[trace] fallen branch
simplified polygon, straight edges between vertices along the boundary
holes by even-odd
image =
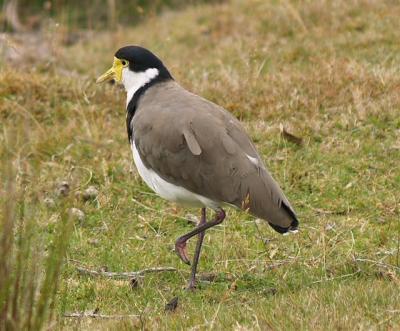
[[[313,207],[309,208],[311,209],[319,214],[325,214],[330,215],[328,214],[337,215],[345,215],[349,213],[349,210],[326,210],[318,208]]]
[[[200,281],[207,282],[216,282],[219,278],[223,281],[227,281],[231,282],[235,280],[235,278],[233,275],[227,274],[222,274],[210,272],[206,273],[200,273],[197,275],[197,279]]]
[[[382,262],[369,259],[360,258],[356,258],[355,261],[358,262],[362,262],[369,263],[382,267],[388,268],[392,268],[400,271],[400,267],[394,266],[396,265],[387,264]]]
[[[301,205],[321,215],[345,215],[349,214],[352,209],[348,208],[347,210],[327,210],[319,208],[313,207],[310,205],[303,202],[300,202],[300,206]]]
[[[76,266],[78,267],[76,267],[79,272],[83,274],[88,274],[94,276],[100,276],[115,279],[127,279],[136,278],[142,276],[147,273],[166,272],[176,271],[176,269],[172,267],[166,267],[152,268],[144,269],[139,271],[131,272],[115,272],[101,271],[91,270],[86,268],[80,267]]]
[[[90,318],[109,319],[117,319],[134,318],[138,318],[141,316],[137,315],[108,315],[100,314],[93,312],[75,312],[73,313],[67,313],[63,315],[64,317],[73,318]]]
[[[178,270],[173,267],[160,267],[148,268],[141,270],[130,272],[119,272],[99,271],[76,265],[76,264],[81,262],[74,260],[70,260],[70,262],[73,262],[78,272],[89,275],[94,276],[99,276],[114,279],[128,279],[137,278],[149,273],[168,272],[174,272]]]
[[[272,264],[266,266],[267,271],[268,270],[271,270],[284,265],[295,262],[295,260],[293,259],[289,260],[283,260],[279,262]]]
[[[348,274],[343,275],[336,277],[327,278],[315,281],[310,283],[310,285],[320,283],[331,281],[332,281],[340,279],[351,277],[361,272],[362,271],[358,270],[356,272]]]

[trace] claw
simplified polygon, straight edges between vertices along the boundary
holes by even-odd
[[[189,282],[189,283],[185,289],[187,290],[185,291],[194,291],[196,288],[197,287],[196,284],[195,280],[191,279]]]
[[[175,251],[176,253],[185,264],[190,265],[190,261],[188,257],[186,246],[186,242],[185,241],[181,241],[178,239],[175,244]]]

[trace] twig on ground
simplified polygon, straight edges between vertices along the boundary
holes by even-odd
[[[349,214],[352,209],[349,208],[345,210],[327,210],[319,208],[313,207],[310,205],[304,202],[300,202],[300,206],[301,205],[308,208],[317,213],[323,215],[344,215]]]
[[[394,266],[396,265],[387,264],[382,262],[369,259],[360,258],[356,258],[355,261],[358,262],[364,262],[369,263],[382,267],[388,268],[392,268],[396,270],[400,270],[400,267]]]
[[[316,281],[309,283],[312,284],[322,283],[324,282],[336,280],[350,277],[355,275],[361,272],[361,270],[357,270],[356,272],[349,274],[347,274],[336,277],[327,278]]]
[[[141,270],[130,272],[119,272],[99,271],[76,265],[77,263],[82,264],[78,261],[74,260],[68,260],[74,263],[76,268],[80,273],[89,275],[94,276],[98,276],[115,279],[128,279],[137,278],[149,273],[168,272],[174,272],[178,270],[173,267],[160,267],[148,268]]]
[[[308,206],[310,209],[318,213],[318,214],[335,215],[345,215],[349,213],[349,210],[326,210],[309,206]]]
[[[114,272],[100,271],[92,270],[80,267],[76,267],[80,273],[87,274],[95,276],[99,276],[116,279],[127,279],[136,278],[142,276],[147,273],[163,272],[167,272],[176,271],[176,269],[172,267],[168,267],[150,268],[134,272]]]
[[[100,314],[93,312],[76,312],[72,313],[66,313],[62,316],[72,318],[90,318],[109,319],[118,319],[135,318],[139,318],[139,315],[108,315]]]
[[[271,270],[281,266],[284,265],[295,262],[295,260],[293,259],[289,260],[283,260],[279,262],[272,264],[266,266],[267,271],[268,270]]]
[[[392,268],[400,271],[400,267],[394,266],[396,265],[387,264],[382,262],[369,259],[359,258],[357,258],[353,261],[359,262],[372,263],[370,264],[376,265],[382,267],[388,268]],[[323,279],[316,281],[312,282],[311,284],[321,283],[322,282],[335,280],[345,278],[350,277],[357,274],[361,272],[361,270],[357,270],[356,272],[350,274],[346,274],[341,276]]]
[[[204,273],[200,273],[197,275],[197,279],[200,281],[205,282],[209,282],[209,283],[218,281],[218,278],[221,278],[222,281],[229,281],[231,282],[235,280],[235,277],[231,274],[223,274],[210,272],[206,272]]]
[[[133,198],[130,199],[138,205],[144,208],[144,209],[158,213],[160,213],[160,211],[156,209],[150,207]]]

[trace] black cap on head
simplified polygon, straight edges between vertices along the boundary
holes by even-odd
[[[162,62],[158,57],[148,50],[142,47],[138,46],[126,46],[121,48],[115,53],[115,57],[119,59],[123,59],[129,61],[129,69],[136,72],[141,72],[151,68],[156,68],[159,72],[159,77],[165,79],[172,79],[171,75]]]

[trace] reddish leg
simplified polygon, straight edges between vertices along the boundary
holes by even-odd
[[[175,244],[175,249],[178,255],[184,263],[190,264],[186,249],[186,242],[192,237],[199,234],[192,266],[191,277],[188,285],[188,289],[191,289],[195,287],[195,278],[203,240],[205,234],[205,230],[221,223],[222,223],[226,215],[224,211],[221,209],[216,212],[216,215],[214,220],[207,223],[206,220],[206,209],[202,207],[202,214],[201,219],[199,225],[195,229],[188,233],[178,238]]]

